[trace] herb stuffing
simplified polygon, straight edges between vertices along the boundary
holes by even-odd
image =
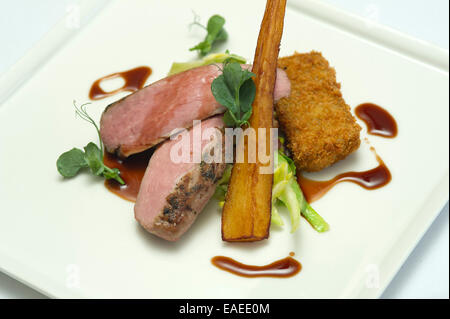
[[[207,34],[204,40],[195,46],[189,49],[191,51],[198,51],[201,56],[205,56],[206,54],[210,53],[212,49],[214,44],[227,40],[228,35],[224,28],[223,28],[225,24],[225,20],[222,16],[218,15],[214,15],[209,19],[206,27],[198,22],[198,17],[196,16],[194,22],[190,25],[195,25],[199,26],[207,31]]]
[[[99,146],[92,142],[88,143],[84,148],[84,151],[78,148],[74,148],[62,154],[57,161],[57,170],[63,177],[68,178],[76,176],[82,169],[89,168],[92,174],[103,177],[106,179],[113,179],[121,184],[125,184],[120,175],[120,171],[116,168],[110,168],[103,164],[103,144],[100,136],[100,132],[98,127],[94,120],[89,115],[86,110],[86,105],[90,103],[81,105],[79,108],[74,103],[76,115],[77,115],[84,120],[92,124],[95,128],[99,138]]]

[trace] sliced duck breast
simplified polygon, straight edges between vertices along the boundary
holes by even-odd
[[[222,116],[219,115],[206,120],[196,125],[188,131],[184,130],[176,139],[166,141],[159,146],[151,158],[143,179],[134,209],[136,220],[149,232],[169,241],[176,241],[188,230],[214,193],[216,184],[223,174],[226,166],[223,159],[224,149],[223,123]],[[178,145],[185,145],[189,146],[187,162],[180,162],[180,152],[183,148]],[[203,139],[200,143],[193,143],[194,132],[201,132]],[[193,162],[197,150],[200,155],[198,162]],[[189,136],[189,142],[181,144],[183,140],[186,141]],[[202,148],[196,150],[193,147]]]
[[[214,79],[221,74],[220,65],[207,65],[167,77],[148,86],[108,106],[102,114],[100,125],[101,137],[106,148],[110,152],[124,157],[141,152],[159,143],[169,137],[175,128],[188,128],[192,126],[193,120],[202,120],[223,112],[226,110],[216,101],[211,92],[211,84]],[[275,101],[290,95],[290,82],[285,72],[279,68],[277,75],[277,80],[275,90]],[[247,64],[245,67],[250,68]]]

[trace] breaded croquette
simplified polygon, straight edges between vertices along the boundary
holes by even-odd
[[[298,170],[303,171],[318,171],[333,164],[358,149],[360,142],[360,132],[361,128],[356,122],[350,111],[350,107],[345,102],[340,91],[340,84],[336,82],[336,74],[334,68],[330,67],[328,61],[318,52],[314,52],[303,54],[296,53],[291,56],[278,59],[278,66],[286,71],[291,83],[291,96],[281,99],[276,106],[276,111],[281,128],[286,135],[288,149],[291,151]]]

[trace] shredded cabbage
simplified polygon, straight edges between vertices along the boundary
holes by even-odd
[[[272,214],[271,219],[272,223],[278,226],[284,226],[284,223],[278,211],[278,207],[282,205],[286,206],[290,214],[291,226],[291,233],[294,233],[298,228],[300,224],[300,216],[302,215],[312,226],[317,232],[324,232],[328,230],[329,226],[325,220],[312,208],[306,200],[296,180],[296,170],[294,162],[279,149],[275,157],[275,162],[274,179],[272,191]],[[220,207],[223,207],[226,193],[231,173],[232,165],[228,165],[226,170],[223,176],[216,186],[215,198],[219,200]]]
[[[328,230],[329,226],[325,220],[312,208],[306,200],[296,179],[296,168],[294,162],[279,149],[275,157],[274,185],[272,189],[276,188],[276,192],[272,191],[272,201],[273,205],[272,210],[272,220],[276,220],[273,222],[278,225],[280,217],[276,208],[276,205],[280,203],[280,202],[286,206],[289,212],[291,221],[291,233],[295,232],[298,229],[301,215],[319,232],[323,232]]]
[[[225,53],[218,53],[210,54],[199,60],[194,61],[190,62],[178,63],[177,62],[173,63],[169,72],[168,76],[189,70],[198,67],[211,64],[218,63],[222,63],[229,59],[232,62],[237,62],[241,64],[246,64],[246,59],[237,55],[227,52]]]

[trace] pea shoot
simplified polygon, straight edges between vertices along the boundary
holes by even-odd
[[[65,178],[70,178],[76,176],[82,169],[89,168],[92,174],[103,177],[106,179],[113,179],[121,184],[125,184],[120,175],[120,171],[116,168],[110,168],[105,165],[103,161],[103,144],[100,136],[100,132],[98,127],[94,120],[89,115],[86,110],[86,106],[90,103],[83,104],[78,108],[74,101],[75,113],[81,118],[94,126],[97,132],[99,139],[99,146],[92,142],[88,143],[84,148],[84,151],[78,148],[74,148],[60,155],[56,163],[58,172]]]
[[[204,56],[211,52],[214,44],[227,40],[228,35],[224,28],[225,20],[222,16],[218,15],[214,15],[209,19],[206,27],[198,22],[198,17],[196,16],[194,22],[190,25],[195,25],[199,26],[207,31],[207,34],[204,40],[195,46],[189,49],[192,51],[198,51],[201,56]]]
[[[255,74],[247,70],[242,68],[240,64],[236,62],[224,61],[222,74],[213,81],[211,87],[212,93],[216,100],[222,105],[227,108],[227,110],[224,116],[224,122],[227,126],[236,127],[247,125],[252,113],[252,104],[254,100],[256,92],[256,87],[253,78]]]

